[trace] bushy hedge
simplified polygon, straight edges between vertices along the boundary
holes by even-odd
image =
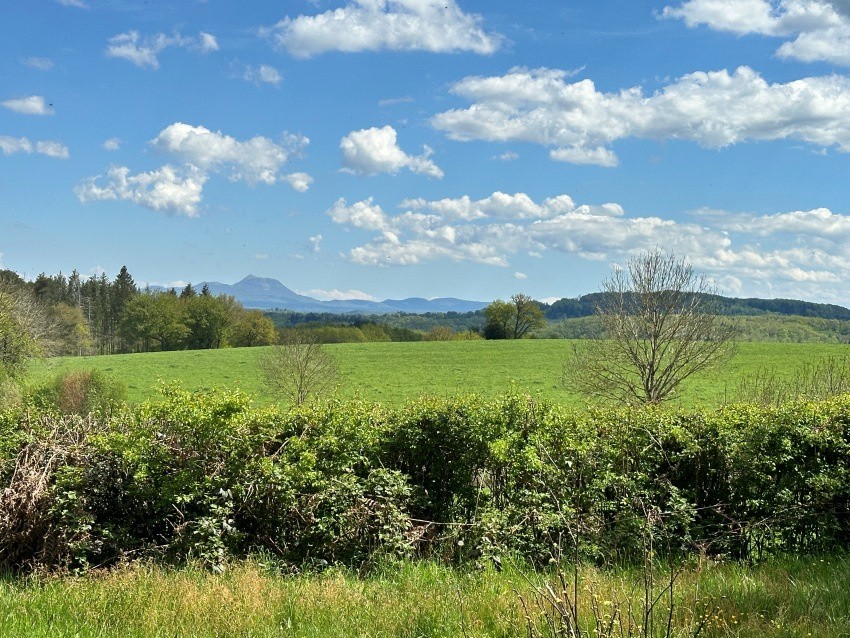
[[[395,410],[357,401],[308,404],[290,411],[251,408],[249,398],[238,392],[189,393],[165,387],[161,401],[94,417],[68,416],[21,410],[0,415],[0,569],[36,566],[83,568],[150,556],[173,564],[197,558],[218,569],[230,558],[261,553],[293,566],[339,562],[361,566],[381,556],[438,556],[447,560],[482,559],[510,551],[540,562],[567,550],[600,561],[645,555],[646,550],[708,553],[755,559],[766,553],[846,547],[850,538],[850,397],[769,408],[736,405],[715,411],[679,413],[649,409],[569,411],[516,394],[490,401],[472,397],[447,399],[425,398]]]

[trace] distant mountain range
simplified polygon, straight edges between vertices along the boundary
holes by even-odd
[[[401,312],[414,314],[456,312],[463,313],[483,309],[489,302],[470,301],[452,298],[425,299],[421,298],[410,298],[399,300],[371,301],[354,299],[323,301],[296,293],[275,279],[258,277],[249,275],[235,284],[226,284],[218,282],[202,282],[197,289],[206,284],[213,295],[225,294],[232,296],[245,307],[264,310],[283,309],[299,312],[378,314],[387,314]]]
[[[235,297],[244,307],[265,310],[279,309],[297,312],[370,315],[400,313],[418,314],[455,312],[462,313],[478,311],[487,306],[489,302],[464,300],[455,298],[439,298],[435,299],[409,298],[398,300],[371,301],[354,299],[324,301],[296,293],[277,280],[249,275],[235,284],[225,284],[218,282],[202,282],[196,286],[196,291],[206,284],[213,295],[226,294]],[[767,314],[791,315],[827,319],[850,320],[850,309],[841,306],[786,299],[735,298],[718,296],[714,298],[718,304],[720,313],[725,315],[752,316]],[[595,306],[603,293],[592,293],[576,298],[565,298],[543,307],[546,317],[549,321],[593,315]]]

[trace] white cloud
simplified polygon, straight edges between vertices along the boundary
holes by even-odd
[[[90,6],[81,0],[57,0],[58,3],[65,6],[68,6],[77,8],[88,9]]]
[[[754,34],[787,39],[777,50],[779,57],[794,58],[807,62],[824,61],[850,67],[850,4],[836,0],[689,0],[676,7],[666,6],[660,15],[669,18],[682,19],[689,28],[704,25],[716,30],[731,32],[739,35]]]
[[[379,100],[378,105],[383,108],[384,107],[393,106],[399,104],[407,103],[411,103],[414,101],[412,97],[408,96],[396,98],[390,98]]]
[[[171,36],[161,33],[152,36],[142,37],[138,31],[132,30],[109,38],[106,56],[127,60],[139,67],[147,67],[155,70],[159,68],[158,54],[167,48],[176,47],[191,49],[204,53],[218,50],[218,44],[214,36],[208,33],[200,32],[197,38],[183,36],[176,32]]]
[[[107,172],[104,186],[102,176],[87,178],[74,189],[80,201],[124,200],[131,201],[155,211],[183,214],[189,217],[197,216],[203,188],[211,173],[228,171],[231,181],[244,181],[252,185],[261,182],[268,184],[287,183],[299,192],[307,191],[312,181],[312,176],[301,172],[284,175],[279,174],[281,167],[310,140],[302,136],[286,135],[279,144],[259,135],[244,142],[201,126],[193,126],[179,122],[166,127],[150,143],[154,148],[172,155],[182,162],[181,166],[166,165],[156,170],[132,175],[128,167],[112,166]],[[114,138],[103,143],[105,148],[118,147],[118,141]]]
[[[298,172],[281,176],[278,181],[287,183],[295,190],[299,192],[306,192],[310,187],[314,180],[313,177],[306,173],[302,172]]]
[[[519,154],[515,152],[509,151],[493,157],[495,158],[492,159],[496,159],[500,161],[514,161],[519,159]]]
[[[53,61],[51,59],[42,57],[29,57],[24,60],[24,64],[32,68],[45,71],[52,69],[54,65]]]
[[[375,297],[359,290],[354,290],[342,291],[335,289],[330,290],[316,289],[309,290],[297,291],[298,294],[325,301],[332,300],[353,300],[378,301]]]
[[[405,212],[390,217],[371,198],[349,205],[341,198],[327,213],[334,222],[379,233],[372,240],[349,251],[348,258],[356,263],[375,265],[404,265],[444,259],[475,262],[489,265],[508,266],[511,256],[519,252],[538,252],[545,249],[562,250],[592,256],[608,247],[619,250],[633,237],[649,237],[644,243],[651,247],[654,243],[651,237],[661,225],[654,220],[624,220],[621,206],[614,204],[576,206],[568,195],[561,195],[536,202],[524,193],[508,194],[497,191],[485,199],[474,200],[467,196],[433,201],[420,199],[404,200],[401,205]],[[670,228],[669,236],[675,236],[678,228]]]
[[[243,74],[244,80],[258,84],[264,83],[279,86],[282,81],[282,77],[276,68],[269,65],[262,64],[256,67],[247,66]]]
[[[380,206],[373,205],[372,198],[348,206],[344,198],[340,198],[335,203],[333,207],[326,212],[337,224],[348,224],[360,228],[371,230],[384,230],[388,225],[388,218]]]
[[[203,53],[207,53],[219,50],[219,45],[216,38],[211,34],[204,32],[199,32],[197,48]]]
[[[4,155],[10,155],[16,153],[23,153],[27,154],[38,153],[50,157],[62,159],[68,159],[70,156],[68,148],[62,143],[55,141],[37,141],[34,143],[25,137],[21,138],[15,138],[8,136],[0,135],[0,148]]]
[[[527,280],[528,276],[524,273],[520,272],[515,272],[514,274],[514,278],[518,280]]]
[[[105,150],[114,151],[119,150],[121,145],[121,138],[113,137],[108,139],[103,142],[102,146]]]
[[[763,141],[793,139],[850,153],[850,79],[842,76],[811,77],[783,84],[770,84],[749,67],[741,67],[734,71],[698,72],[684,76],[648,97],[638,86],[615,93],[600,93],[589,79],[568,84],[564,70],[515,68],[502,77],[469,77],[455,84],[452,91],[475,102],[468,108],[443,112],[432,117],[432,125],[456,140],[521,141],[550,146],[553,159],[610,166],[617,164],[616,155],[607,147],[618,140],[628,138],[689,140],[707,148],[718,148],[750,140]]]
[[[764,297],[818,298],[846,304],[844,282],[850,280],[850,216],[822,208],[761,215],[704,210],[695,212],[696,224],[654,216],[629,216],[619,204],[578,205],[565,193],[538,202],[521,193],[512,195],[497,192],[479,201],[466,196],[434,201],[415,199],[402,201],[400,213],[389,215],[372,198],[350,204],[340,199],[327,213],[336,224],[374,232],[371,238],[350,248],[344,255],[351,262],[363,265],[386,266],[416,265],[431,261],[454,261],[508,267],[518,255],[541,256],[545,253],[561,253],[582,259],[600,262],[623,260],[639,252],[661,246],[687,258],[697,269],[725,287],[725,293]],[[522,279],[523,272],[516,271],[513,276]]]
[[[254,256],[255,259],[260,260],[266,260],[270,257],[268,253],[256,253]]]
[[[260,135],[242,142],[220,132],[214,132],[204,127],[177,122],[163,129],[151,143],[157,149],[171,154],[187,163],[204,170],[220,171],[229,169],[231,179],[245,181],[251,184],[261,183],[272,184],[278,181],[285,181],[298,190],[306,190],[312,180],[307,174],[299,173],[288,176],[279,176],[280,169],[289,159],[310,142],[305,136],[285,135],[279,143]]]
[[[51,157],[63,159],[68,159],[70,155],[67,147],[62,143],[55,141],[36,141],[35,148],[36,152]]]
[[[8,99],[0,103],[4,107],[9,109],[17,113],[31,115],[52,115],[54,111],[52,105],[47,105],[43,96],[32,95],[27,97]]]
[[[197,216],[203,187],[207,179],[207,175],[197,168],[180,169],[167,165],[157,170],[132,175],[128,167],[114,166],[110,167],[105,176],[105,183],[101,186],[102,176],[87,179],[76,186],[74,191],[81,202],[118,200],[129,201],[154,211],[170,214],[176,213],[191,217]]]
[[[520,219],[532,219],[549,218],[576,209],[573,201],[567,194],[544,200],[541,204],[536,203],[525,193],[508,194],[497,191],[486,198],[473,200],[467,196],[431,201],[420,199],[403,200],[399,206],[415,210],[425,210],[430,214],[454,221],[459,220],[468,221],[489,218]]]
[[[318,15],[283,19],[268,31],[279,47],[284,48],[293,56],[305,58],[331,51],[352,52],[390,50],[420,50],[432,52],[468,51],[481,54],[493,54],[500,46],[503,39],[499,35],[485,32],[480,25],[482,21],[480,15],[463,13],[454,0],[355,0],[344,6]]]
[[[340,140],[340,147],[343,156],[344,170],[359,175],[374,175],[380,173],[395,173],[404,168],[417,173],[440,179],[444,176],[443,171],[429,159],[433,151],[425,145],[423,154],[419,156],[412,156],[405,153],[397,144],[397,133],[393,127],[388,125],[381,128],[372,128],[354,131]]]
[[[321,251],[321,243],[324,237],[320,234],[313,236],[309,237],[309,242],[311,246],[312,252],[316,253]]]

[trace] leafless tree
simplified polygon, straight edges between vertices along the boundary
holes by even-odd
[[[334,358],[309,332],[302,329],[293,329],[283,332],[280,345],[271,347],[268,353],[259,359],[259,365],[268,386],[275,392],[286,397],[296,405],[302,405],[310,396],[330,392],[334,387],[339,372]]]
[[[716,288],[704,276],[695,274],[692,266],[683,259],[656,249],[633,258],[623,267],[615,267],[610,278],[605,281],[595,310],[605,331],[601,338],[578,342],[564,367],[564,381],[569,388],[599,397],[632,403],[657,404],[674,397],[681,383],[694,374],[722,362],[733,353],[733,328],[718,315]]]
[[[21,371],[24,364],[30,357],[53,353],[55,346],[55,326],[44,307],[23,287],[7,281],[0,281],[0,377],[13,376]]]

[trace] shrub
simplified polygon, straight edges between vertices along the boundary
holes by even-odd
[[[845,547],[850,540],[850,396],[767,408],[743,404],[705,412],[675,412],[644,408],[574,412],[513,393],[491,402],[472,397],[422,399],[393,411],[360,401],[311,403],[288,410],[252,408],[248,397],[238,392],[191,393],[165,386],[161,400],[110,414],[59,416],[51,409],[39,415],[30,408],[0,413],[0,569],[42,565],[75,569],[146,556],[178,564],[194,558],[222,570],[230,559],[258,552],[290,564],[369,564],[378,556],[438,556],[451,561],[512,553],[543,563],[565,551],[600,562],[640,560],[648,552],[723,554],[752,559],[783,552],[803,552]]]
[[[97,369],[65,372],[58,374],[53,381],[34,391],[33,396],[36,405],[42,409],[53,410],[61,414],[84,416],[91,414],[112,414],[126,399],[126,389],[123,384]]]

